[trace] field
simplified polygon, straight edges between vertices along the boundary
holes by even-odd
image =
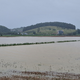
[[[64,40],[75,40],[79,40],[79,37],[73,38],[65,38],[64,36],[64,39],[62,38],[60,38],[61,39],[54,37],[56,38],[50,38],[51,42],[52,40],[56,41],[59,40],[57,41],[62,41],[62,39],[63,39],[63,42],[58,43],[42,44],[27,45],[23,45],[19,46],[20,45],[14,46],[0,47],[0,80],[80,80],[80,56],[79,58],[80,54],[80,43],[79,41],[73,42],[64,42]],[[49,42],[49,37],[42,40],[44,40],[44,41],[48,39]],[[35,36],[35,38],[39,41],[42,38],[38,39]],[[24,38],[20,38],[21,40]],[[7,43],[7,38],[6,41]],[[29,37],[28,38],[29,40]],[[31,40],[31,37],[30,38]],[[34,41],[34,38],[33,39]]]
[[[33,29],[26,31],[28,34],[29,35],[45,35],[49,36],[53,35],[57,35],[58,31],[58,30],[62,30],[63,31],[65,35],[75,32],[77,30],[71,29],[64,29],[59,27],[53,26],[44,26],[46,27],[42,27]]]

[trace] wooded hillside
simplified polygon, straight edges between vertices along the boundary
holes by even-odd
[[[0,25],[0,33],[3,33],[1,34],[6,33],[10,32],[10,28],[9,30],[7,27]]]
[[[41,27],[50,26],[55,26],[60,27],[66,29],[75,29],[75,25],[62,22],[47,22],[43,23],[39,23],[35,25],[28,26],[23,29],[23,31],[25,31],[37,28]]]

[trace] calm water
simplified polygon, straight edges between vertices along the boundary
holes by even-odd
[[[24,70],[29,71],[49,71],[62,72],[79,73],[80,73],[80,42],[69,42],[67,43],[58,43],[48,44],[28,45],[20,46],[4,47],[0,47],[0,71],[2,72],[15,70],[16,71],[26,71]],[[8,38],[4,37],[5,38],[1,37],[0,40],[1,45],[3,43],[10,43],[8,42],[12,43],[17,42],[15,43],[22,42],[34,42],[39,41],[37,42],[42,41],[40,42],[47,41],[51,41],[68,40],[80,40],[80,37],[17,37],[13,38],[15,37]]]
[[[7,44],[14,43],[26,43],[26,42],[30,43],[33,42],[31,43],[40,42],[45,42],[52,41],[56,41],[69,40],[80,40],[80,37],[0,37],[0,44],[5,44],[9,43]]]

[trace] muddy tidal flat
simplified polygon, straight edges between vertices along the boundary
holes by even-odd
[[[75,78],[77,80],[77,75],[79,78],[80,70],[80,42],[68,42],[66,43],[60,43],[44,44],[26,45],[16,46],[0,47],[0,77],[8,76],[19,77],[20,75],[26,77],[24,78],[28,78],[26,76],[30,77],[27,75],[30,74],[30,76],[34,76],[32,75],[37,74],[38,77],[42,74],[46,75],[48,78],[51,73],[52,76],[54,72],[54,76],[56,74],[61,74],[59,75],[65,74],[69,75],[70,73],[73,77],[71,78]],[[75,38],[74,40],[76,40]],[[74,75],[75,73],[75,77]],[[37,78],[36,80],[38,80]],[[46,80],[48,80],[47,78]],[[36,72],[38,73],[35,73]],[[39,73],[40,72],[42,73]]]
[[[58,41],[71,40],[80,40],[80,37],[0,37],[0,44],[8,44],[21,43],[30,43],[43,42],[47,42],[56,41],[54,42]]]

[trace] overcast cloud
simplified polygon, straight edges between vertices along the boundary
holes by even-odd
[[[27,26],[38,23],[43,22],[52,22],[56,21],[70,23],[74,24],[77,28],[80,28],[80,17],[79,19],[80,15],[80,0],[0,0],[0,25],[3,25],[9,28],[14,28]]]

